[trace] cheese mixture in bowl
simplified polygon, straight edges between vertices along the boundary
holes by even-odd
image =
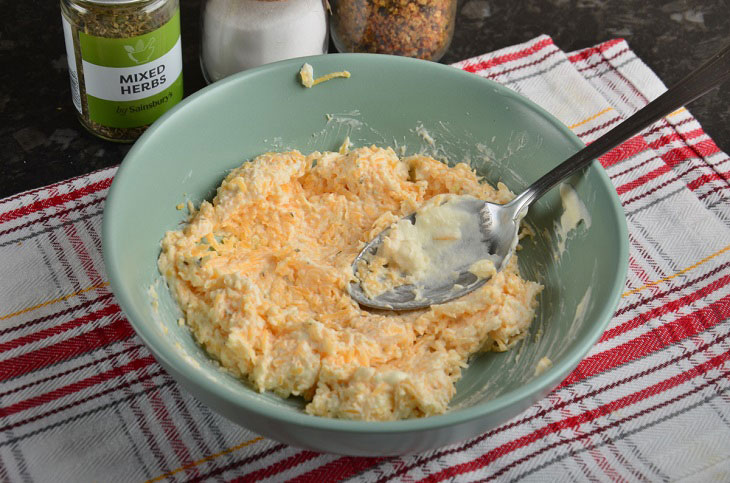
[[[483,183],[465,163],[450,167],[425,155],[400,159],[391,148],[366,147],[348,152],[316,152],[306,156],[296,151],[264,154],[231,172],[222,183],[212,203],[204,202],[182,230],[166,232],[158,264],[197,341],[225,368],[262,391],[271,390],[283,397],[297,395],[308,401],[306,412],[319,416],[366,420],[391,420],[443,414],[455,392],[454,385],[473,354],[482,351],[504,351],[525,335],[534,316],[541,285],[520,278],[516,256],[481,288],[457,300],[415,312],[375,312],[362,309],[348,294],[348,285],[354,278],[350,265],[365,242],[436,195],[447,193],[464,194],[504,204],[514,196],[501,182],[496,189]]]

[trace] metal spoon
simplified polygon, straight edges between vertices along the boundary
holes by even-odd
[[[496,255],[495,264],[498,271],[504,267],[511,256],[516,245],[520,222],[531,204],[564,179],[587,166],[596,159],[655,121],[704,94],[730,77],[730,44],[713,56],[701,66],[653,101],[589,145],[573,155],[536,181],[510,202],[502,205],[477,200],[471,203],[469,209],[481,221],[482,241],[484,254]],[[403,285],[370,299],[363,291],[359,283],[350,283],[349,290],[351,297],[363,306],[387,310],[412,310],[446,302],[467,294],[482,286],[489,279],[479,278],[462,268],[455,279],[451,278],[448,283],[438,281],[422,285],[416,291],[412,285]],[[389,229],[386,229],[366,245],[354,260],[352,267],[354,274],[358,273],[358,264],[366,255],[375,253]],[[413,223],[418,213],[414,213],[405,217]]]

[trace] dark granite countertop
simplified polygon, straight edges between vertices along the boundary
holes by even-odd
[[[633,0],[459,0],[456,36],[441,62],[450,63],[530,39],[542,33],[550,34],[558,46],[567,51],[589,46],[616,37],[624,37],[633,49],[666,84],[674,83],[730,39],[730,10],[726,0],[679,0],[656,2]],[[0,0],[5,19],[0,32],[0,58],[2,86],[0,93],[0,143],[2,174],[0,197],[6,196],[120,163],[131,146],[104,141],[86,132],[78,122],[71,100],[64,43],[58,2],[37,0],[23,1]],[[726,84],[690,105],[690,110],[724,151],[730,149],[730,85]],[[182,32],[185,94],[189,95],[205,85],[198,65],[200,0],[182,0]]]

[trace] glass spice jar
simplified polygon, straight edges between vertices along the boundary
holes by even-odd
[[[204,77],[208,83],[214,82],[237,72],[280,60],[326,53],[328,45],[327,13],[323,0],[203,0],[201,13],[201,66]]]
[[[391,54],[438,61],[447,50],[453,37],[457,0],[329,0],[331,8],[330,27],[332,38],[339,52],[357,52]]]
[[[61,0],[62,19],[71,85],[72,99],[82,125],[92,133],[104,139],[121,142],[131,142],[138,138],[151,123],[183,98],[179,8],[178,0]]]

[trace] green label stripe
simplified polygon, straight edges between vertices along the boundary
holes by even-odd
[[[129,128],[145,126],[150,124],[181,100],[183,96],[182,74],[180,74],[174,83],[168,88],[156,95],[139,100],[122,102],[118,101],[110,101],[87,95],[89,114],[90,119],[105,126],[119,128]]]
[[[101,66],[112,67],[133,67],[147,63],[160,57],[170,50],[177,42],[180,36],[180,16],[179,8],[171,19],[155,31],[139,36],[124,38],[110,38],[93,36],[79,31],[79,41],[82,58],[88,62]]]

